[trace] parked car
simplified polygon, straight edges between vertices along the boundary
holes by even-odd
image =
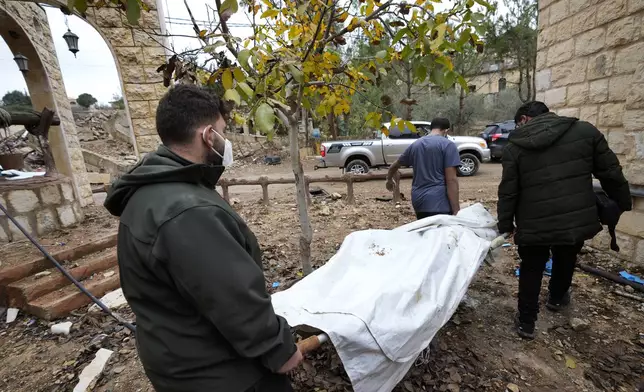
[[[389,123],[383,125],[390,130],[389,135],[378,132],[374,140],[337,141],[321,143],[320,162],[315,168],[337,167],[346,171],[358,174],[368,173],[370,169],[389,166],[404,152],[406,148],[416,140],[431,131],[430,122],[412,121],[416,128],[417,132],[406,129],[401,132],[394,127],[390,128]],[[448,136],[457,146],[461,160],[461,164],[458,170],[460,176],[471,176],[477,173],[481,162],[489,162],[492,156],[485,141],[480,137]]]
[[[488,125],[480,135],[487,143],[491,152],[492,159],[501,159],[503,149],[507,144],[509,135],[516,127],[514,120],[510,120],[504,122],[496,123]]]

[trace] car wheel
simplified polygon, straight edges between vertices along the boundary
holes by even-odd
[[[354,174],[365,174],[369,172],[369,165],[363,160],[359,159],[355,159],[347,163],[345,167],[345,171]]]
[[[460,165],[458,169],[458,174],[465,177],[474,175],[479,171],[480,162],[476,156],[470,153],[465,153],[460,155]]]

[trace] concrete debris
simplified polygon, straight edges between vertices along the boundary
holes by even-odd
[[[69,322],[64,322],[52,325],[51,327],[51,331],[53,334],[62,335],[69,335],[72,327],[73,323],[68,321]]]
[[[73,392],[84,392],[91,391],[95,385],[109,359],[113,353],[113,351],[101,348],[97,352],[95,357],[88,366],[83,369],[80,375],[78,384],[74,387]]]
[[[331,194],[331,198],[334,200],[337,200],[342,199],[342,195],[339,193],[335,192]]]
[[[110,309],[116,309],[128,304],[124,296],[121,288],[116,290],[108,293],[101,298],[101,303],[102,302]],[[100,312],[102,310],[95,303],[89,308],[89,312],[94,313]]]
[[[7,308],[6,319],[6,323],[11,323],[15,321],[18,315],[19,311],[19,309],[15,308],[9,308],[8,310]]]
[[[51,272],[49,271],[43,271],[34,275],[34,278],[37,279],[38,279],[51,275]]]
[[[590,327],[590,322],[586,320],[578,318],[574,318],[570,319],[570,325],[574,331],[578,332],[586,330]]]
[[[324,216],[330,216],[332,213],[329,207],[327,206],[323,206],[320,211],[319,214],[319,215]]]

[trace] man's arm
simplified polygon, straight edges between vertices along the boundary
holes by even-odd
[[[452,215],[457,215],[460,210],[459,191],[459,186],[457,174],[457,167],[452,167],[445,168],[445,179],[448,199],[451,207]]]
[[[291,358],[299,354],[286,320],[276,315],[265,287],[265,280],[262,270],[244,248],[244,239],[237,222],[227,211],[215,206],[203,206],[187,210],[163,225],[153,249],[153,255],[165,263],[182,296],[194,304],[200,313],[214,325],[241,357],[258,359],[272,372],[280,372],[289,363]]]
[[[516,162],[508,145],[503,149],[502,164],[503,169],[502,178],[498,188],[498,204],[497,208],[498,220],[498,228],[500,233],[513,233],[515,228],[514,225],[514,220],[519,194],[519,174]]]
[[[603,189],[610,199],[614,200],[622,211],[630,211],[632,208],[632,200],[628,182],[623,174],[621,165],[617,157],[609,147],[604,135],[596,129],[596,134],[594,141],[593,174],[600,182]]]

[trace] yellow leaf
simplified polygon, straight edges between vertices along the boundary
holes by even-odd
[[[232,89],[225,91],[224,98],[225,100],[234,102],[237,106],[241,104],[241,99],[240,95],[236,90]]]
[[[432,50],[437,50],[444,41],[445,39],[445,35],[447,28],[447,24],[444,23],[437,26],[436,29],[437,34],[435,38],[432,40],[431,47]]]
[[[199,36],[200,38],[204,38],[206,36],[207,32],[207,30],[202,30],[199,32]]]
[[[222,76],[222,83],[225,90],[229,90],[233,88],[233,77],[231,72],[230,69],[225,69]]]
[[[275,9],[270,9],[266,11],[259,17],[261,18],[265,18],[276,17],[278,14],[279,16],[279,11]]]
[[[576,362],[574,358],[566,355],[565,357],[566,361],[566,367],[571,369],[575,369],[577,367]]]
[[[238,82],[242,82],[245,80],[245,76],[241,69],[239,67],[235,67],[233,70],[233,74],[236,81]]]

